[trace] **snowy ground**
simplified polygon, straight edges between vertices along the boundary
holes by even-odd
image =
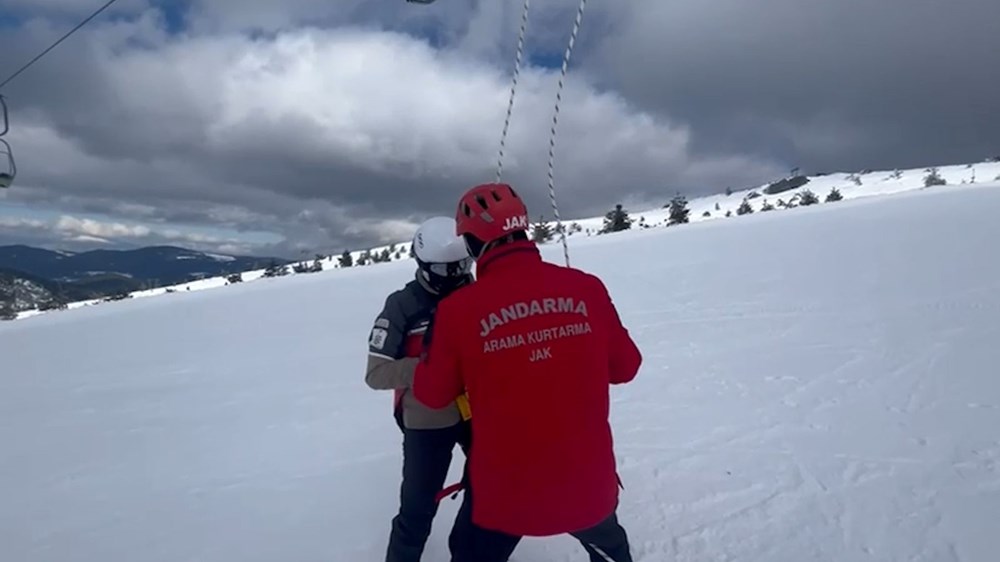
[[[635,383],[614,390],[613,420],[625,489],[620,514],[633,539],[636,561],[850,562],[855,561],[994,562],[1000,549],[1000,377],[1000,261],[998,257],[1000,189],[952,187],[704,223],[573,240],[573,264],[604,276],[646,359]],[[111,303],[0,325],[0,548],[3,560],[21,562],[335,562],[380,560],[395,507],[400,468],[400,436],[389,414],[390,395],[371,391],[363,383],[366,335],[386,293],[409,279],[412,264],[403,262],[238,284],[225,289]],[[586,560],[572,539],[527,539],[514,555],[521,562]],[[446,561],[445,538],[458,502],[445,502],[425,560]],[[548,259],[560,260],[561,247],[546,247]]]
[[[809,177],[809,184],[772,196],[765,192],[766,185],[735,191],[729,195],[722,193],[688,200],[689,219],[692,223],[720,220],[741,220],[736,212],[745,199],[756,214],[766,203],[776,208],[772,212],[796,211],[802,207],[793,206],[788,208],[777,206],[780,201],[789,202],[806,190],[816,193],[822,205],[832,189],[837,189],[845,200],[887,196],[931,189],[948,189],[966,184],[982,188],[1000,187],[1000,162],[989,161],[938,167],[939,176],[948,183],[943,186],[925,187],[924,179],[929,168],[851,173],[841,172]],[[144,298],[230,286],[225,275],[188,282],[169,287],[162,287],[131,293],[132,298]],[[634,222],[633,229],[644,229],[666,227],[669,219],[669,209],[663,208],[673,194],[665,194],[664,204],[651,209],[626,208]],[[604,216],[579,219],[567,218],[564,223],[570,240],[596,236],[603,227]],[[389,261],[409,261],[410,241],[399,241],[393,244],[349,252],[356,265],[363,254],[377,255],[387,252]],[[324,271],[339,268],[339,253],[321,261],[320,265]],[[264,270],[242,272],[243,282],[251,282],[264,277]],[[68,303],[70,309],[104,304],[102,299]],[[21,312],[19,318],[24,319],[47,313],[35,310]],[[549,216],[549,209],[536,210]],[[211,255],[219,260],[227,256]],[[551,242],[558,243],[558,236]],[[301,262],[310,266],[311,261]]]
[[[930,189],[950,189],[955,186],[972,185],[979,187],[991,187],[1000,185],[1000,162],[983,162],[938,167],[938,174],[948,185],[925,187],[924,179],[928,174],[925,168],[901,170],[873,171],[866,173],[833,173],[821,176],[809,176],[809,184],[771,196],[765,192],[766,185],[735,191],[730,195],[723,193],[688,200],[690,222],[738,219],[737,210],[746,199],[755,213],[760,212],[765,202],[775,207],[781,200],[787,202],[807,189],[817,195],[822,205],[832,189],[837,189],[845,200],[874,197],[882,197]],[[631,218],[638,223],[632,227],[639,228],[639,220],[651,227],[666,226],[669,216],[669,208],[646,209],[629,209]],[[603,226],[604,217],[594,217],[575,221],[585,231],[598,232]],[[776,207],[773,212],[796,212],[800,207],[786,208]],[[668,204],[670,196],[665,198],[664,205]]]

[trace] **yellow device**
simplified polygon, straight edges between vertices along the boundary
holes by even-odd
[[[458,407],[463,420],[468,421],[471,417],[471,408],[469,402],[467,393],[464,393],[456,399],[456,403]]]

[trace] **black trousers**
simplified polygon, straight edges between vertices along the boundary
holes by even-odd
[[[449,544],[452,554],[451,562],[507,562],[519,543],[522,537],[482,528],[476,525],[472,520],[472,496],[470,488],[466,487],[462,504],[449,539]],[[590,529],[571,533],[580,542],[587,553],[591,562],[633,562],[626,532],[618,521],[616,513],[612,513],[607,519]]]
[[[438,510],[436,495],[443,489],[453,457],[453,451],[456,444],[467,452],[470,441],[470,429],[468,421],[449,428],[428,430],[403,429],[403,477],[400,492],[400,507],[397,515],[393,518],[385,562],[419,562],[432,528],[432,522]]]

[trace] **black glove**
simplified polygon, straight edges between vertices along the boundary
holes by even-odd
[[[422,347],[421,360],[425,359],[431,345],[433,328],[437,313],[437,306],[435,305],[430,311],[430,318],[422,340]],[[446,292],[442,293],[438,301],[447,297],[450,293],[459,288],[472,283],[474,279],[473,275],[470,273],[457,282],[456,285]]]
[[[421,361],[425,360],[429,351],[432,339],[434,323],[436,316],[436,306],[430,310],[430,319],[426,327],[422,340],[422,349],[420,357]]]

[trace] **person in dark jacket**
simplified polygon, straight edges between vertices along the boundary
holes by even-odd
[[[616,518],[619,487],[609,416],[609,386],[633,381],[641,365],[642,355],[623,324],[603,282],[593,274],[543,261],[536,245],[527,238],[528,212],[515,191],[508,184],[487,184],[473,188],[459,200],[456,233],[464,237],[471,255],[477,259],[477,282],[458,290],[438,305],[429,350],[416,368],[412,389],[417,399],[432,408],[442,407],[467,392],[474,442],[468,459],[465,495],[451,536],[452,562],[506,562],[523,536],[572,535],[583,544],[593,562],[633,562],[626,533]]]
[[[439,301],[457,289],[472,282],[472,260],[462,239],[456,235],[454,218],[436,217],[422,223],[413,238],[413,251],[417,263],[416,278],[388,296],[370,331],[368,360],[365,381],[374,390],[394,390],[393,412],[403,435],[403,468],[399,511],[392,521],[385,562],[418,562],[422,556],[438,507],[437,496],[441,491],[452,461],[454,446],[458,445],[467,453],[470,439],[468,413],[462,401],[453,399],[430,408],[417,401],[411,392],[414,370],[421,352],[426,331]]]

